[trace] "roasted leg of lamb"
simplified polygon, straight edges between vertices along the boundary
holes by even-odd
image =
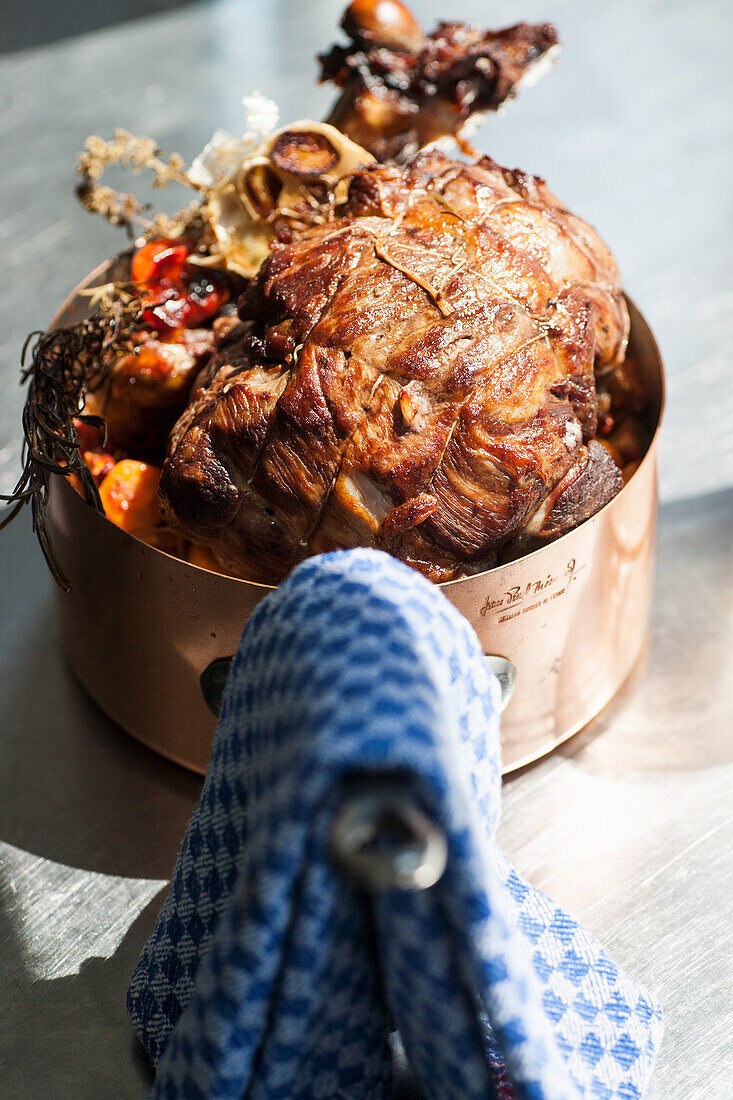
[[[356,170],[322,201],[320,223],[281,234],[239,303],[240,324],[229,328],[189,406],[173,431],[160,485],[167,522],[193,541],[208,545],[224,568],[249,579],[276,583],[300,558],[317,552],[358,545],[381,546],[438,581],[490,566],[513,546],[561,533],[593,513],[622,487],[620,472],[596,438],[598,417],[596,373],[624,360],[629,321],[613,256],[592,229],[563,206],[540,179],[500,167],[487,157],[466,164],[432,149],[401,164],[371,164]]]

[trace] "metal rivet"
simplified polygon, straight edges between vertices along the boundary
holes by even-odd
[[[493,655],[486,655],[486,660],[498,680],[501,692],[500,710],[503,712],[510,700],[516,685],[517,671],[513,663],[504,657]]]
[[[370,891],[393,889],[416,891],[427,889],[439,881],[446,867],[448,850],[445,834],[417,808],[408,796],[380,777],[374,777],[346,798],[335,819],[330,838],[330,852],[336,866],[363,888]]]

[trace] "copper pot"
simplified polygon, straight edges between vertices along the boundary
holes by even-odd
[[[473,625],[485,652],[507,658],[517,668],[516,686],[502,721],[504,771],[510,771],[541,757],[578,731],[607,704],[628,676],[642,650],[647,633],[652,586],[657,504],[656,453],[664,396],[663,367],[655,339],[631,301],[631,348],[641,364],[655,413],[654,436],[646,456],[623,490],[595,516],[554,542],[504,566],[441,585],[446,596]],[[60,561],[72,585],[71,594],[57,593],[62,639],[72,669],[97,704],[130,734],[161,754],[198,772],[205,772],[216,722],[203,699],[199,676],[212,661],[234,653],[244,623],[270,587],[206,571],[142,543],[87,505],[63,477],[53,477],[48,510],[49,526]],[[78,289],[118,277],[118,266],[128,263],[124,256],[103,265],[82,283],[53,320],[51,327],[71,323],[87,306],[77,295]]]

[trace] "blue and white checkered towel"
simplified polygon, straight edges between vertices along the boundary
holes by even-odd
[[[151,1097],[217,1100],[370,1100],[391,1095],[390,1032],[396,1025],[410,1065],[426,1097],[444,1100],[518,1096],[546,1100],[629,1100],[642,1096],[661,1034],[661,1012],[649,995],[623,975],[591,936],[548,898],[521,880],[495,846],[501,784],[497,688],[472,630],[434,585],[382,553],[357,549],[308,560],[262,602],[245,628],[226,687],[210,768],[176,865],[172,886],[132,978],[127,1004],[136,1029],[158,1069]],[[367,897],[334,868],[328,857],[328,837],[348,776],[375,771],[404,773],[404,788],[422,811],[442,827],[448,840],[448,865],[439,883],[419,893],[391,890]]]

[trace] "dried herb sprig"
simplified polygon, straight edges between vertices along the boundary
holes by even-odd
[[[83,413],[86,395],[108,382],[114,360],[110,352],[127,346],[130,327],[139,313],[139,303],[131,298],[126,304],[119,297],[112,301],[108,309],[68,327],[29,336],[22,353],[22,378],[29,386],[22,419],[24,438],[22,474],[11,494],[0,496],[11,504],[9,512],[0,523],[0,529],[10,522],[25,504],[31,503],[33,526],[51,573],[64,590],[71,588],[52,543],[46,517],[49,481],[51,474],[79,477],[87,502],[99,510],[103,510],[97,486],[81,455],[75,420],[104,428],[103,418]]]
[[[211,236],[209,227],[204,216],[204,209],[199,202],[194,202],[171,215],[160,213],[155,213],[144,234],[145,238],[149,239],[157,237],[176,237],[184,234],[201,245],[207,238]]]
[[[144,212],[149,208],[148,204],[140,203],[132,193],[116,191],[112,188],[85,178],[76,188],[76,195],[82,205],[88,212],[99,214],[113,225],[120,225],[132,230],[133,224],[150,225],[149,221],[143,217]]]
[[[79,157],[79,172],[94,182],[100,179],[109,165],[116,164],[135,173],[148,169],[153,173],[153,187],[163,188],[173,181],[198,190],[185,173],[185,163],[180,154],[174,153],[165,160],[154,139],[135,135],[123,129],[115,129],[113,140],[106,140],[95,134],[87,138],[84,149]]]
[[[152,174],[152,186],[160,190],[174,182],[198,192],[202,189],[187,176],[184,159],[175,152],[166,158],[153,139],[135,135],[123,129],[116,129],[112,140],[106,140],[96,135],[89,136],[78,159],[78,172],[83,176],[76,190],[77,196],[87,211],[100,214],[113,224],[126,226],[130,230],[134,223],[158,234],[165,222],[169,234],[183,231],[196,215],[198,204],[184,208],[174,215],[168,217],[157,215],[152,222],[143,216],[150,206],[140,202],[132,193],[116,191],[100,182],[109,165],[117,165],[135,174],[148,169]]]
[[[88,300],[89,308],[97,311],[107,317],[116,317],[122,312],[130,313],[134,304],[138,311],[142,308],[140,301],[140,285],[132,282],[111,281],[76,290],[79,296]]]

